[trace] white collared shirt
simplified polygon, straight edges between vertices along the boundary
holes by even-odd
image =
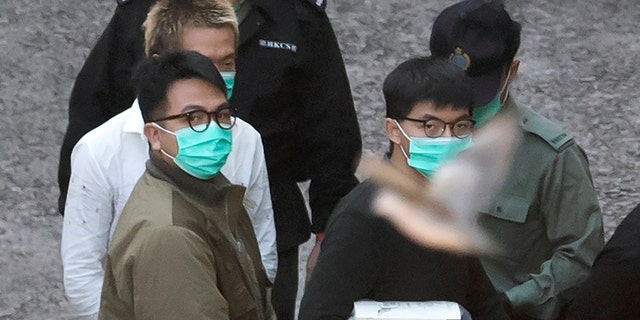
[[[74,147],[71,157],[71,175],[65,209],[61,246],[65,290],[70,302],[76,309],[79,315],[94,315],[98,313],[104,273],[104,262],[108,249],[108,245],[122,210],[139,178],[145,170],[145,164],[149,157],[147,140],[143,133],[144,124],[137,99],[131,107],[85,135]],[[259,133],[249,124],[238,118],[232,130],[232,150],[220,172],[232,183],[246,187],[244,204],[254,227],[263,263],[270,281],[274,281],[277,265],[276,238],[273,212],[263,147]]]

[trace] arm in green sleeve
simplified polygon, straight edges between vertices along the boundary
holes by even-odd
[[[574,144],[559,153],[541,178],[538,192],[539,196],[538,200],[546,228],[546,236],[553,249],[552,256],[540,266],[538,273],[529,275],[529,280],[508,290],[506,294],[516,308],[543,304],[556,296],[559,292],[574,285],[586,275],[597,255],[602,249],[604,244],[602,215],[591,179],[586,156],[578,146]]]

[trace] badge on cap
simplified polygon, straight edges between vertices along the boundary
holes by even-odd
[[[459,67],[463,70],[465,71],[469,68],[470,64],[470,57],[465,53],[461,47],[457,46],[454,50],[454,52],[449,56],[449,60],[454,64]]]

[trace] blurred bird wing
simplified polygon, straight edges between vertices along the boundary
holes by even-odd
[[[479,253],[496,252],[497,246],[476,225],[477,212],[488,205],[500,188],[509,169],[512,155],[520,139],[520,132],[514,115],[499,115],[473,136],[474,145],[437,171],[432,178],[430,183],[422,184],[406,176],[390,164],[380,161],[366,160],[365,171],[370,177],[384,188],[374,201],[374,207],[377,213],[389,220],[398,230],[410,239],[423,246],[458,253]]]
[[[513,154],[521,139],[521,131],[514,115],[510,114],[498,115],[486,126],[474,133],[472,147],[459,154],[456,158],[435,172],[431,180],[430,196],[438,200],[449,209],[453,217],[461,223],[474,223],[478,212],[490,204],[496,194],[500,191],[510,167]]]
[[[390,221],[402,234],[417,244],[427,247],[459,254],[495,252],[496,246],[481,232],[477,228],[453,223],[453,220],[439,216],[428,208],[410,201],[390,189],[383,189],[374,201],[373,205],[378,214]]]

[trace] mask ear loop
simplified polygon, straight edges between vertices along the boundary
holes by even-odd
[[[398,119],[394,119],[394,120],[400,131],[404,136],[406,138],[411,142],[411,138],[406,134],[397,120]],[[409,158],[407,154],[402,145],[401,143],[400,146],[402,152],[404,156],[407,160],[408,162]]]
[[[410,141],[412,140],[405,132],[402,128],[398,121],[396,120],[398,119],[394,119],[394,121],[398,127],[401,132],[404,136],[406,138]]]
[[[155,126],[157,128],[166,133],[170,134],[174,136],[178,136],[173,132],[168,130],[159,125],[155,122],[150,123]]]
[[[174,136],[178,136],[175,133],[168,130],[159,125],[155,122],[150,123],[162,131],[172,135]],[[160,150],[162,154],[166,156],[171,159],[175,164],[175,157],[168,154],[165,150],[161,148]]]
[[[505,83],[501,89],[500,92],[499,96],[500,98],[500,105],[504,105],[504,102],[506,102],[509,96],[509,92],[508,87],[509,89],[510,84],[509,80],[511,72],[511,66],[508,70],[508,71],[507,75],[505,79]],[[502,96],[505,92],[506,89],[506,95],[504,99],[502,99]]]

